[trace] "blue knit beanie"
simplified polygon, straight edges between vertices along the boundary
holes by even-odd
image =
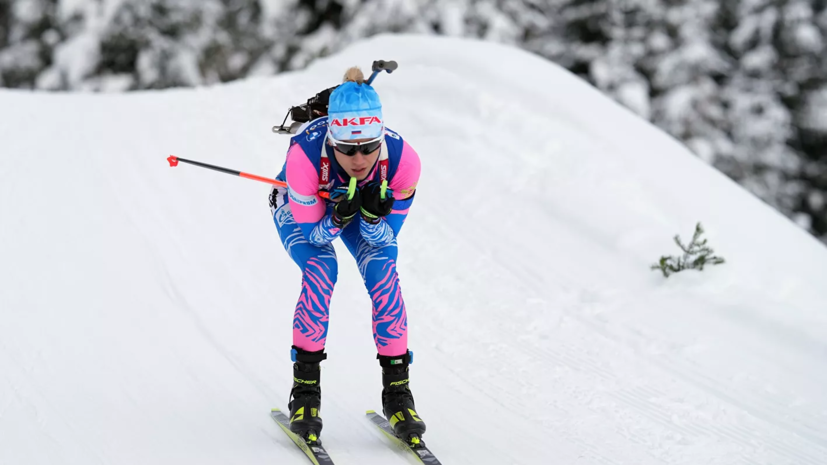
[[[346,141],[355,139],[376,138],[383,134],[384,128],[384,121],[382,115],[382,106],[377,93],[371,85],[364,83],[360,84],[352,81],[347,81],[336,88],[330,95],[328,110],[328,125],[331,136],[337,141]]]

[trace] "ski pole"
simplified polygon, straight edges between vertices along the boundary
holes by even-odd
[[[391,61],[377,60],[372,63],[372,73],[370,77],[367,81],[367,85],[371,85],[376,76],[382,72],[380,71],[385,71],[390,74],[398,68],[397,62],[392,60]]]
[[[167,159],[171,167],[177,167],[179,162],[182,162],[205,168],[211,169],[217,171],[238,176],[244,178],[259,181],[281,187],[287,188],[287,183],[273,179],[247,173],[200,162],[170,155]],[[323,198],[329,199],[329,193],[325,191],[320,191],[319,195]]]

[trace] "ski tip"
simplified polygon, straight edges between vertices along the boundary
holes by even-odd
[[[375,414],[377,413],[373,410],[367,410],[366,413],[366,415]]]
[[[272,407],[271,412],[280,412],[282,411],[278,408],[273,408]]]

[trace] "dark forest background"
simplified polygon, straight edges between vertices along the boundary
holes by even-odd
[[[301,68],[317,57],[328,55],[361,38],[387,31],[471,37],[515,45],[562,65],[683,142],[697,155],[827,243],[827,0],[431,0],[0,0],[0,87],[47,90],[116,92],[209,84]]]

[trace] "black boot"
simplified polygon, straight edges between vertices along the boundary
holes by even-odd
[[[405,441],[415,445],[426,431],[426,426],[415,410],[414,399],[409,384],[409,366],[413,354],[409,352],[403,355],[392,357],[378,355],[383,374],[383,388],[382,395],[383,413],[390,423],[396,435]]]
[[[320,382],[320,362],[328,357],[323,351],[307,352],[294,346],[292,353],[294,380],[288,405],[290,412],[290,430],[304,439],[308,442],[317,442],[323,426],[320,414],[321,395]]]

